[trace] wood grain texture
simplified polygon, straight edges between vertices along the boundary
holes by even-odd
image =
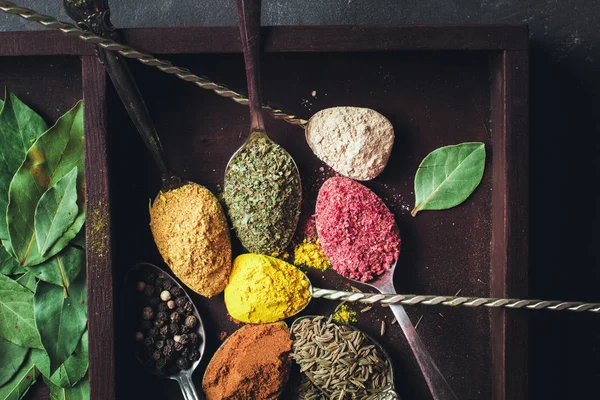
[[[493,182],[492,207],[492,278],[491,293],[492,297],[510,298],[527,298],[528,282],[528,106],[528,53],[521,51],[504,51],[492,61],[493,74],[492,91]],[[493,310],[491,320],[492,346],[492,373],[494,377],[493,400],[528,399],[528,377],[527,327],[528,315],[524,312],[513,312],[505,310]]]
[[[86,234],[86,255],[88,290],[88,304],[89,354],[90,364],[88,373],[91,387],[91,399],[111,400],[115,398],[114,327],[114,297],[113,286],[111,228],[107,151],[106,77],[104,68],[95,56],[84,56],[82,60],[82,78],[84,107],[85,141],[85,172],[87,209]]]
[[[528,48],[528,31],[526,25],[465,25],[461,26],[442,25],[438,26],[319,26],[301,27],[295,26],[263,27],[264,52],[335,52],[358,51],[440,50],[524,50]],[[139,50],[159,54],[185,54],[209,52],[224,53],[236,53],[241,51],[238,28],[234,27],[192,27],[188,28],[148,28],[126,29],[119,31],[123,42]],[[74,37],[69,37],[58,31],[34,32],[21,32],[17,35],[10,32],[0,33],[0,56],[23,55],[51,55],[56,54],[93,55],[95,47]]]

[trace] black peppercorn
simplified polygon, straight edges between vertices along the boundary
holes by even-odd
[[[148,337],[144,339],[144,345],[147,347],[151,347],[154,343],[154,339],[152,337]]]
[[[189,347],[185,347],[181,352],[181,356],[189,359],[190,350]]]
[[[178,307],[175,309],[175,313],[176,312],[181,315],[183,316],[185,313],[185,309],[184,311],[183,307]]]
[[[180,321],[181,316],[178,312],[174,312],[170,314],[170,319],[172,323],[176,323]]]
[[[163,340],[160,340],[156,342],[156,348],[158,349],[162,349],[164,347],[165,343]]]
[[[198,336],[197,334],[192,332],[188,334],[189,342],[191,345],[195,345],[196,344],[198,340]]]
[[[186,297],[179,297],[177,298],[176,299],[176,305],[183,308],[184,306],[188,301]]]
[[[185,325],[181,325],[180,329],[180,333],[187,333],[191,332],[191,328],[190,328]]]
[[[162,327],[165,323],[165,321],[159,320],[158,319],[154,321],[154,326],[158,328]]]
[[[181,337],[180,338],[179,342],[183,344],[183,345],[187,345],[189,342],[189,338],[187,334],[183,334],[179,336]]]
[[[192,313],[194,310],[194,309],[193,305],[191,301],[187,301],[183,307],[186,312],[186,314]]]
[[[151,307],[145,307],[142,311],[142,318],[146,320],[151,320],[154,316],[154,312]]]
[[[155,280],[154,284],[156,288],[162,288],[162,287],[164,280],[163,278],[159,277]]]
[[[163,339],[167,337],[169,333],[169,326],[167,325],[165,325],[160,328],[160,335]]]
[[[200,352],[197,350],[195,349],[191,351],[188,357],[191,361],[196,361],[200,359]]]
[[[153,352],[152,357],[155,361],[158,361],[161,357],[161,352],[158,350],[157,350]]]
[[[171,280],[165,279],[162,286],[164,290],[170,290],[173,286],[173,282]]]
[[[183,350],[185,346],[180,342],[175,342],[174,346],[173,346],[175,351],[180,352]]]
[[[155,327],[152,328],[148,331],[150,337],[154,338],[158,336],[159,334],[159,329]]]
[[[185,320],[185,326],[187,326],[189,328],[194,328],[197,322],[197,320],[195,316],[189,315],[191,316],[187,316]]]
[[[162,348],[162,352],[165,357],[170,358],[172,357],[173,353],[173,346],[167,344]]]
[[[154,286],[150,284],[147,284],[144,289],[144,294],[149,297],[153,295],[154,293]]]
[[[170,291],[173,296],[178,297],[183,295],[184,294],[182,289],[180,287],[176,286],[174,286]]]
[[[158,304],[157,310],[160,312],[166,312],[168,309],[167,303],[166,302],[162,302]]]
[[[174,341],[173,339],[167,339],[166,341],[166,345],[169,346],[173,347],[175,342]]]
[[[175,334],[176,336],[179,332],[179,326],[175,323],[173,323],[169,325],[169,333],[174,336]]]
[[[167,313],[165,311],[161,311],[156,315],[156,319],[164,322],[167,321],[168,317]]]
[[[185,370],[189,368],[189,361],[185,358],[179,358],[176,363],[178,368],[182,370]]]
[[[160,301],[158,297],[152,297],[148,298],[148,304],[152,307],[156,307],[159,303]]]
[[[141,326],[142,330],[146,331],[150,329],[152,326],[152,325],[151,321],[145,320],[141,322]]]

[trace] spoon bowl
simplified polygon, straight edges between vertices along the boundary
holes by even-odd
[[[186,400],[197,400],[199,398],[191,378],[193,373],[201,361],[205,351],[206,341],[206,334],[204,324],[196,307],[183,286],[171,275],[159,267],[149,263],[142,262],[135,265],[127,272],[125,280],[125,292],[130,294],[128,305],[136,305],[140,303],[139,296],[135,289],[135,285],[137,281],[142,280],[145,273],[151,272],[155,273],[158,277],[164,277],[170,279],[174,285],[178,286],[193,306],[193,310],[192,314],[196,317],[198,324],[195,332],[198,336],[199,343],[198,350],[200,354],[199,359],[193,362],[188,370],[182,370],[174,374],[161,374],[154,368],[149,368],[140,354],[141,349],[136,345],[135,356],[146,369],[147,371],[156,376],[174,380],[178,382]],[[129,321],[136,321],[136,316],[132,311],[132,315]],[[131,325],[129,331],[136,331]]]
[[[400,399],[399,395],[395,391],[395,384],[394,382],[395,376],[392,359],[383,346],[372,337],[354,326],[344,323],[333,321],[331,323],[341,326],[345,326],[355,331],[361,332],[382,354],[387,364],[387,385],[379,391],[373,391],[372,396],[367,397],[370,400],[389,400]],[[306,315],[295,319],[290,328],[290,333],[293,340],[295,339],[294,333],[294,329],[302,320],[311,319],[318,317],[317,315]],[[320,392],[331,397],[331,393],[317,385],[308,374],[305,375]]]

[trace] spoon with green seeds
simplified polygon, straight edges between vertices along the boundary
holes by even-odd
[[[241,36],[245,61],[248,86],[251,125],[249,138],[233,155],[229,161],[225,172],[223,197],[234,228],[243,246],[250,252],[269,255],[283,252],[293,237],[299,219],[302,190],[299,171],[292,157],[279,145],[269,138],[265,129],[262,112],[259,82],[259,45],[261,0],[237,0]]]

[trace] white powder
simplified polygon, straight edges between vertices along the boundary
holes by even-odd
[[[306,138],[308,143],[315,155],[341,175],[357,180],[364,181],[373,179],[382,172],[388,161],[394,141],[394,132],[393,127],[389,120],[379,113],[371,109],[355,107],[334,107],[322,110],[313,115],[306,128]]]

